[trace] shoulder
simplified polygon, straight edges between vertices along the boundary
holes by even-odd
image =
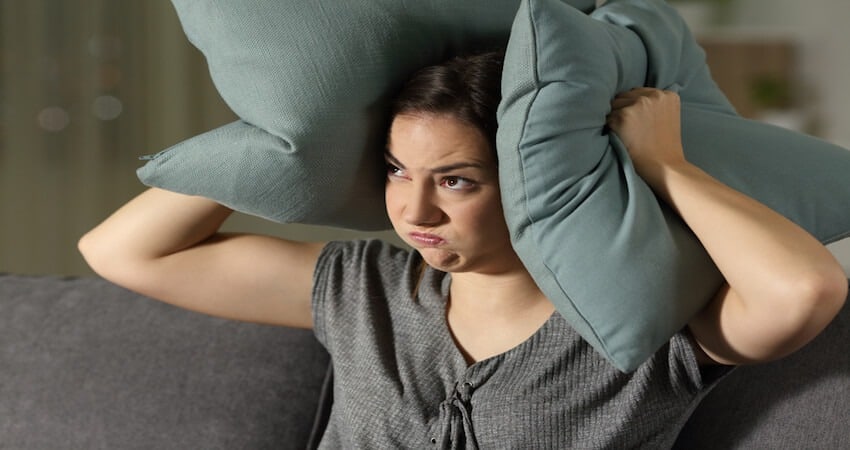
[[[410,319],[425,314],[418,289],[420,280],[443,279],[428,270],[419,254],[378,240],[336,241],[326,245],[319,257],[315,272],[312,293],[314,329],[319,340],[332,352],[339,347],[348,348],[357,343],[369,346],[369,336],[386,336],[392,334],[395,327],[411,323]],[[439,304],[437,299],[439,292],[432,294],[428,290],[428,304]],[[441,286],[436,280],[433,285]]]
[[[418,253],[402,248],[381,240],[373,239],[350,241],[334,241],[327,244],[319,255],[314,273],[313,286],[313,295],[314,301],[333,304],[338,304],[342,301],[349,303],[358,298],[377,298],[396,295],[401,292],[412,292],[422,272],[424,262]]]
[[[385,241],[376,239],[340,241],[332,241],[323,248],[316,263],[315,278],[318,279],[324,276],[343,275],[349,277],[394,278],[412,270],[419,270],[423,263],[418,253],[394,245]]]
[[[418,257],[417,253],[400,247],[386,241],[379,239],[365,239],[361,240],[331,241],[324,247],[319,257],[320,261],[341,261],[353,263],[367,264],[385,263],[391,261],[402,261]]]

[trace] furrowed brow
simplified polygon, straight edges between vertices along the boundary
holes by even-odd
[[[475,162],[462,162],[458,163],[442,166],[436,167],[429,170],[433,173],[441,174],[451,172],[460,169],[472,168],[482,170],[485,168],[482,164]]]
[[[454,171],[460,169],[471,168],[481,170],[485,170],[485,165],[476,161],[469,162],[460,162],[432,168],[428,169],[429,172],[437,174],[442,174]],[[406,167],[395,157],[388,151],[385,151],[384,156],[387,162],[401,169],[406,169]]]
[[[384,156],[386,161],[391,164],[401,169],[405,168],[403,164],[388,151],[385,151]]]

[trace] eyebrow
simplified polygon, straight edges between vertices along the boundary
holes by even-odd
[[[478,162],[460,162],[458,163],[440,166],[429,169],[430,173],[442,174],[465,168],[472,168],[481,170],[485,170],[484,165]],[[398,167],[401,169],[407,169],[404,165],[387,150],[384,154],[385,158],[389,163]]]

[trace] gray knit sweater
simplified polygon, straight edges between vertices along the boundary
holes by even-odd
[[[427,268],[415,294],[422,261],[417,253],[398,249],[380,241],[331,242],[321,254],[314,276],[313,308],[315,333],[332,356],[334,371],[333,408],[320,448],[344,449],[437,448],[527,449],[670,448],[684,420],[707,389],[686,335],[677,335],[634,373],[623,374],[605,361],[556,313],[528,340],[500,355],[468,365],[454,343],[444,317],[450,275]]]

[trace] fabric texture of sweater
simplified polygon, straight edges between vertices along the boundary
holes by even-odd
[[[595,352],[556,311],[532,337],[506,352],[469,365],[454,343],[445,316],[451,275],[426,267],[423,274],[420,255],[377,240],[329,243],[322,252],[315,270],[313,296],[314,331],[331,356],[334,369],[333,407],[320,448],[440,448],[455,449],[520,448],[524,449],[669,448],[692,410],[713,384],[704,380],[687,335],[679,333],[634,373],[622,373]]]

